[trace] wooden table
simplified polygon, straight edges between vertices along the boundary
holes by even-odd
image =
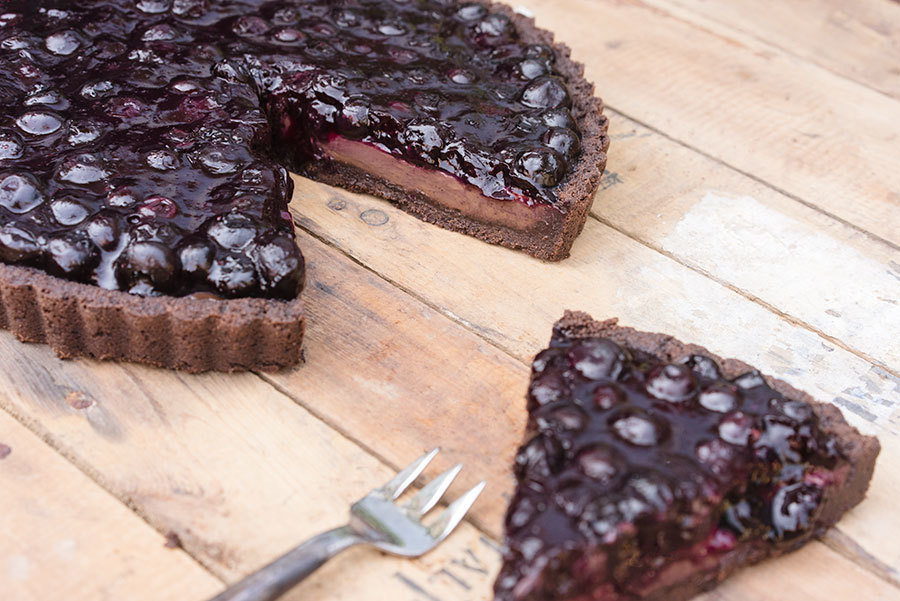
[[[705,598],[732,601],[900,600],[900,120],[900,4],[890,0],[790,0],[761,4],[756,0],[529,0],[522,3],[572,48],[610,107],[612,145],[609,166],[591,216],[568,261],[548,264],[419,222],[379,200],[299,180],[293,207],[309,266],[307,364],[284,373],[192,376],[129,365],[57,360],[46,347],[22,344],[0,333],[0,520],[0,600],[202,600],[310,535],[343,522],[348,504],[432,445],[445,448],[431,475],[459,460],[467,465],[454,495],[484,476],[490,485],[472,518],[438,551],[418,561],[401,561],[360,549],[337,559],[288,597],[293,600],[477,601],[489,599],[504,504],[511,489],[510,462],[522,432],[528,359],[548,340],[550,324],[570,307],[706,345],[719,354],[745,359],[842,408],[853,424],[880,437],[883,450],[868,499],[821,540],[786,558],[744,571]]]

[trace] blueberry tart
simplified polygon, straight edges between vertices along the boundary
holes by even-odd
[[[96,0],[30,2],[10,0],[0,3],[0,324],[24,340],[50,343],[60,355],[131,360],[194,371],[278,368],[298,362],[303,326],[304,258],[295,243],[289,204],[293,193],[289,170],[331,184],[384,197],[424,220],[550,260],[564,259],[584,223],[604,165],[608,140],[602,104],[565,47],[509,9],[486,2],[333,0]]]

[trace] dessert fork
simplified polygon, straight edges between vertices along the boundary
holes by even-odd
[[[229,588],[209,601],[273,601],[320,567],[329,559],[349,547],[361,544],[368,544],[388,553],[404,557],[418,557],[430,551],[446,538],[461,521],[485,486],[484,480],[461,496],[427,526],[421,520],[439,501],[462,468],[459,464],[445,472],[426,485],[405,504],[399,505],[394,503],[418,477],[439,451],[434,449],[417,460],[399,473],[385,485],[374,490],[352,505],[350,522],[346,525],[315,536]]]

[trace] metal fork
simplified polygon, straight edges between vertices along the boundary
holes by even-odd
[[[397,474],[390,482],[372,491],[352,506],[350,524],[323,533],[305,542],[210,600],[215,601],[274,601],[341,551],[358,544],[368,544],[388,553],[405,557],[418,557],[430,551],[446,538],[461,521],[485,486],[484,480],[457,499],[428,526],[420,521],[439,501],[462,468],[459,464],[445,472],[426,485],[405,504],[399,505],[393,503],[421,474],[439,450],[434,449]]]

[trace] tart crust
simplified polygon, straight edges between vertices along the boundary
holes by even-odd
[[[128,361],[191,372],[218,371],[275,370],[299,363],[304,326],[303,304],[301,300],[284,301],[254,298],[221,300],[183,297],[142,297],[58,278],[32,268],[0,264],[0,328],[9,329],[20,341],[46,343],[62,358],[84,357]]]

